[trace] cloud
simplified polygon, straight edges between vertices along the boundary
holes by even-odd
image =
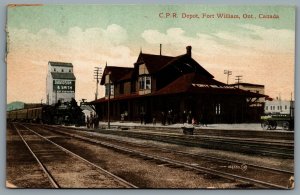
[[[243,24],[238,26],[247,31],[242,33],[240,32],[234,33],[225,31],[214,34],[218,38],[229,41],[233,44],[239,45],[241,49],[243,46],[245,49],[252,50],[267,52],[282,53],[293,53],[295,45],[295,32],[291,30],[285,29],[281,29],[267,28],[255,25],[249,24]]]
[[[226,69],[232,70],[233,74],[229,82],[233,83],[235,75],[243,75],[243,82],[250,82],[265,85],[266,94],[275,97],[280,93],[285,94],[287,99],[289,95],[294,89],[294,59],[295,37],[294,31],[286,29],[279,29],[267,28],[255,25],[245,24],[243,25],[238,25],[239,30],[234,31],[222,31],[207,34],[199,32],[192,36],[188,36],[184,30],[180,28],[170,28],[165,32],[161,32],[155,29],[149,29],[144,31],[141,35],[144,40],[150,45],[167,44],[169,55],[179,55],[184,53],[182,49],[189,45],[193,47],[192,54],[193,58],[216,77],[216,79],[226,82],[226,76],[222,73]]]
[[[239,55],[243,54],[252,53],[253,51],[274,52],[289,53],[293,53],[295,45],[294,46],[295,35],[294,31],[285,29],[279,29],[267,28],[255,25],[247,24],[237,26],[241,28],[245,31],[238,31],[234,32],[230,31],[222,31],[215,33],[207,34],[201,33],[197,33],[196,36],[187,36],[184,30],[180,28],[171,28],[166,31],[166,33],[159,32],[158,30],[152,29],[145,30],[141,35],[147,43],[154,44],[169,44],[175,47],[175,48],[193,44],[193,48],[199,49],[203,53],[207,54],[211,54],[216,53],[216,51],[228,53],[235,53]]]
[[[166,31],[166,33],[162,33],[157,30],[149,29],[144,31],[141,36],[142,36],[147,43],[152,44],[167,44],[171,46],[172,50],[176,51],[181,50],[187,46],[188,45],[192,45],[193,47],[193,52],[201,54],[212,55],[217,51],[227,52],[227,50],[224,46],[217,43],[214,36],[209,35],[207,34],[197,33],[195,37],[193,37],[187,36],[184,30],[180,28],[171,28]]]
[[[44,28],[35,33],[30,32],[26,29],[16,29],[14,28],[8,29],[9,40],[8,45],[9,52],[7,57],[8,65],[8,101],[13,101],[21,98],[25,101],[30,102],[35,101],[39,102],[41,98],[45,99],[46,90],[45,81],[48,61],[63,61],[73,63],[75,75],[77,79],[77,85],[76,98],[86,98],[90,100],[94,99],[94,93],[95,87],[93,79],[93,71],[94,67],[102,65],[103,69],[106,62],[110,65],[119,66],[131,66],[138,56],[132,54],[130,49],[126,44],[128,37],[127,30],[116,24],[112,24],[104,28],[97,27],[95,28],[82,29],[76,26],[69,29],[66,34],[61,34],[52,29]],[[20,75],[16,81],[14,75]],[[31,89],[40,89],[34,91],[34,95]],[[36,78],[40,81],[44,82],[36,82]],[[20,91],[22,91],[22,96],[20,96]],[[30,85],[29,81],[34,83]]]

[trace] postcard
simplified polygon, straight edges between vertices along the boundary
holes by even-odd
[[[295,6],[267,6],[255,5],[226,6],[191,4],[161,5],[130,5],[88,4],[74,5],[12,4],[7,6],[7,56],[7,143],[6,188],[78,188],[117,189],[121,188],[170,189],[294,189],[294,111],[295,29]]]

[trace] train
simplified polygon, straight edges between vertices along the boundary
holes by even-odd
[[[63,103],[59,102],[54,105],[42,105],[31,108],[25,108],[11,111],[7,111],[7,122],[22,122],[39,123],[53,125],[66,125],[85,126],[85,116],[80,107],[78,106],[76,101],[73,99],[69,102]]]

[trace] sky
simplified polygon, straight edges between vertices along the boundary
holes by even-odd
[[[223,70],[231,70],[232,74],[229,79],[229,83],[235,83],[235,76],[242,75],[242,82],[252,83],[265,85],[265,94],[271,97],[289,100],[294,93],[295,45],[295,7],[289,6],[214,6],[192,5],[98,5],[50,5],[28,6],[9,6],[7,14],[7,102],[18,101],[30,103],[46,101],[46,78],[48,61],[56,61],[69,62],[74,65],[74,73],[76,77],[76,100],[85,99],[89,101],[94,100],[96,87],[96,83],[93,77],[94,67],[104,67],[106,63],[111,66],[132,67],[140,52],[155,54],[159,54],[159,44],[162,44],[162,55],[175,56],[184,54],[188,45],[192,45],[192,56],[201,66],[214,75],[216,80],[226,82],[227,78]],[[218,18],[216,14],[223,14],[237,15],[241,18],[230,19]],[[266,15],[276,15],[280,18],[267,19],[258,17]],[[198,14],[199,18],[187,18],[183,16]],[[104,96],[104,87],[99,87],[100,97]],[[172,16],[175,12],[176,17],[166,17],[169,13]],[[203,14],[210,17],[201,18]]]

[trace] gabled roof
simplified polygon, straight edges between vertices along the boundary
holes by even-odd
[[[128,70],[128,73],[123,76],[119,79],[118,80],[118,81],[122,81],[131,80],[133,76],[134,71],[133,67],[129,72]]]
[[[76,78],[74,74],[72,73],[63,73],[51,72],[51,75],[53,79],[66,79],[75,80]]]
[[[154,73],[161,69],[161,67],[162,67],[167,64],[175,58],[175,57],[161,55],[157,55],[151,54],[140,53],[140,54],[137,61],[138,64],[142,63],[146,63],[145,64],[150,74]]]
[[[52,66],[69,67],[73,67],[72,63],[61,62],[57,62],[49,61],[49,64]]]
[[[165,87],[156,92],[144,95],[140,95],[136,93],[132,94],[121,95],[113,98],[110,101],[126,100],[139,98],[163,95],[170,95],[187,93],[194,94],[208,94],[231,95],[239,95],[247,97],[267,97],[261,94],[255,93],[240,89],[234,88],[234,87],[218,81],[214,79],[199,75],[196,73],[191,73],[183,75]],[[89,103],[92,104],[104,102],[109,101],[104,97]]]
[[[129,77],[131,72],[133,71],[133,68],[127,67],[122,67],[110,66],[106,66],[103,73],[100,84],[103,85],[105,84],[105,74],[106,76],[109,72],[111,73],[110,78],[110,79],[113,83],[119,81],[121,80],[119,79],[123,79],[122,77],[126,78]],[[127,77],[125,77],[126,75]]]
[[[157,55],[140,53],[140,54],[136,63],[137,64],[145,63],[146,66],[150,74],[152,74],[160,71],[169,66],[177,64],[184,64],[188,66],[192,66],[191,65],[186,63],[189,61],[195,68],[195,72],[196,71],[199,73],[208,77],[213,78],[214,76],[212,75],[206,70],[197,62],[192,58],[186,54],[181,55],[173,57],[169,56]]]

